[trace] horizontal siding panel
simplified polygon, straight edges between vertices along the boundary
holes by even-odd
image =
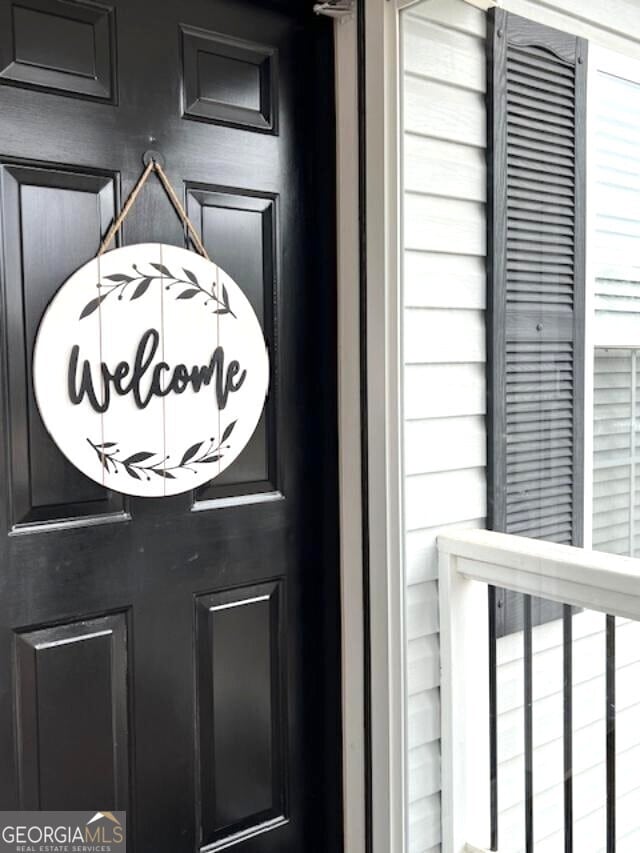
[[[506,10],[557,29],[564,30],[585,38],[592,39],[597,43],[604,43],[608,47],[628,53],[635,52],[634,43],[638,44],[640,29],[640,8],[635,0],[609,0],[605,3],[599,0],[545,0],[541,3],[535,0],[501,0],[500,6]]]
[[[415,250],[484,256],[486,251],[485,216],[483,204],[456,199],[450,199],[409,193],[404,196],[404,241],[406,250]]]
[[[406,635],[408,640],[418,639],[438,632],[439,628],[438,597],[438,590],[436,581],[430,581],[424,583],[413,585],[407,589],[405,601],[406,615]]]
[[[446,29],[423,18],[410,16],[404,16],[403,21],[405,72],[411,73],[484,93],[486,86],[485,55],[484,43],[482,39],[456,30]]]
[[[410,12],[404,13],[408,17],[416,17],[438,23],[444,27],[466,33],[483,39],[486,34],[486,15],[478,9],[462,3],[449,0],[428,0],[411,8]]]
[[[486,302],[486,279],[484,258],[451,254],[407,251],[404,257],[403,285],[405,307],[426,307],[484,309]]]
[[[407,739],[409,750],[426,743],[439,740],[440,736],[440,700],[438,688],[434,688],[415,694],[408,698],[407,707],[408,729]]]
[[[456,530],[483,529],[487,526],[484,518],[477,519],[460,520],[455,523],[432,528],[410,531],[405,535],[405,574],[407,585],[438,579],[438,563],[437,540],[438,535],[450,533]]]
[[[436,634],[408,641],[407,658],[407,684],[408,696],[424,692],[438,686],[440,682],[439,649],[439,641]]]
[[[409,788],[409,803],[415,802],[440,791],[441,787],[441,771],[440,748],[438,742],[432,742],[409,751],[408,760]]]
[[[406,530],[422,529],[428,526],[455,523],[461,518],[480,518],[486,516],[486,482],[484,469],[479,468],[414,476],[408,479],[405,486],[405,508]]]
[[[440,798],[439,794],[435,794],[422,800],[413,803],[409,813],[409,853],[426,853],[439,844],[441,815]]]
[[[484,313],[479,311],[438,309],[406,309],[404,317],[404,355],[406,364],[418,364],[444,362],[484,362],[486,358]],[[459,393],[459,389],[454,388],[452,393]]]
[[[482,149],[417,135],[405,134],[404,145],[405,190],[480,202],[486,202],[486,167],[485,154]]]
[[[478,416],[460,417],[407,422],[405,426],[405,470],[407,475],[459,469],[480,467],[486,465],[486,431],[483,417]]]
[[[482,148],[486,148],[486,114],[483,94],[449,86],[438,82],[407,76],[404,82],[404,97],[403,102],[405,131]]]
[[[486,388],[484,363],[409,365],[405,369],[405,381],[404,396],[405,416],[408,420],[432,417],[442,417],[471,414],[484,414],[486,410]]]

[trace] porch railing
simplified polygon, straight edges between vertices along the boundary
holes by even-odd
[[[571,654],[573,609],[577,607],[606,613],[606,754],[606,850],[611,853],[615,850],[615,616],[640,621],[640,560],[488,531],[472,530],[443,535],[438,538],[440,568],[442,743],[442,775],[443,853],[473,853],[501,849],[497,832],[497,809],[496,640],[486,591],[497,587],[565,604],[563,620],[564,676],[563,700],[564,804],[565,852],[572,851],[572,697]],[[523,850],[533,853],[532,715],[532,636],[531,599],[525,597],[523,639],[525,818]]]

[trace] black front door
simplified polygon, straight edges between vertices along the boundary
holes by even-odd
[[[181,853],[236,845],[240,851],[335,851],[340,849],[339,699],[333,218],[331,33],[304,2],[228,0],[112,0],[111,5],[65,0],[0,0],[0,369],[0,809],[128,810],[131,852]],[[35,333],[47,302],[70,273],[95,255],[102,234],[140,173],[146,149],[159,150],[211,257],[240,284],[260,318],[269,347],[272,373],[267,409],[250,444],[222,477],[191,495],[161,499],[133,499],[105,491],[69,465],[44,430],[32,395],[31,356]],[[153,176],[124,225],[120,244],[155,241],[184,246],[183,228]]]

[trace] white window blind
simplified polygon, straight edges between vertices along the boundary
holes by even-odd
[[[635,349],[610,349],[600,348],[595,350],[594,371],[594,472],[593,495],[593,545],[595,549],[618,554],[636,556],[640,555],[640,471],[638,451],[640,444],[639,374],[640,351]]]

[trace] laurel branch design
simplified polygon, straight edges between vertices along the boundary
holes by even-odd
[[[214,303],[213,314],[220,315],[230,314],[235,320],[237,317],[231,308],[228,291],[225,284],[218,291],[218,281],[213,281],[209,288],[202,285],[195,274],[190,270],[183,268],[182,273],[185,277],[174,276],[166,266],[159,263],[149,262],[149,266],[154,269],[154,273],[143,273],[136,264],[132,264],[133,275],[122,273],[117,273],[103,277],[111,284],[98,282],[99,295],[91,299],[84,307],[79,317],[80,320],[92,314],[106,299],[115,294],[119,300],[123,300],[127,294],[130,302],[139,299],[147,292],[153,281],[167,282],[164,289],[169,291],[178,286],[183,286],[176,298],[180,300],[192,299],[199,296],[204,298],[204,306]]]
[[[178,472],[185,471],[197,472],[196,466],[218,462],[224,457],[224,451],[230,449],[227,443],[238,421],[234,421],[225,428],[219,442],[212,438],[195,443],[185,450],[179,462],[169,465],[170,455],[163,456],[155,451],[142,450],[133,452],[125,458],[120,457],[119,442],[94,443],[87,437],[87,441],[94,451],[106,472],[116,474],[122,471],[134,479],[151,481],[152,476],[174,480]]]

